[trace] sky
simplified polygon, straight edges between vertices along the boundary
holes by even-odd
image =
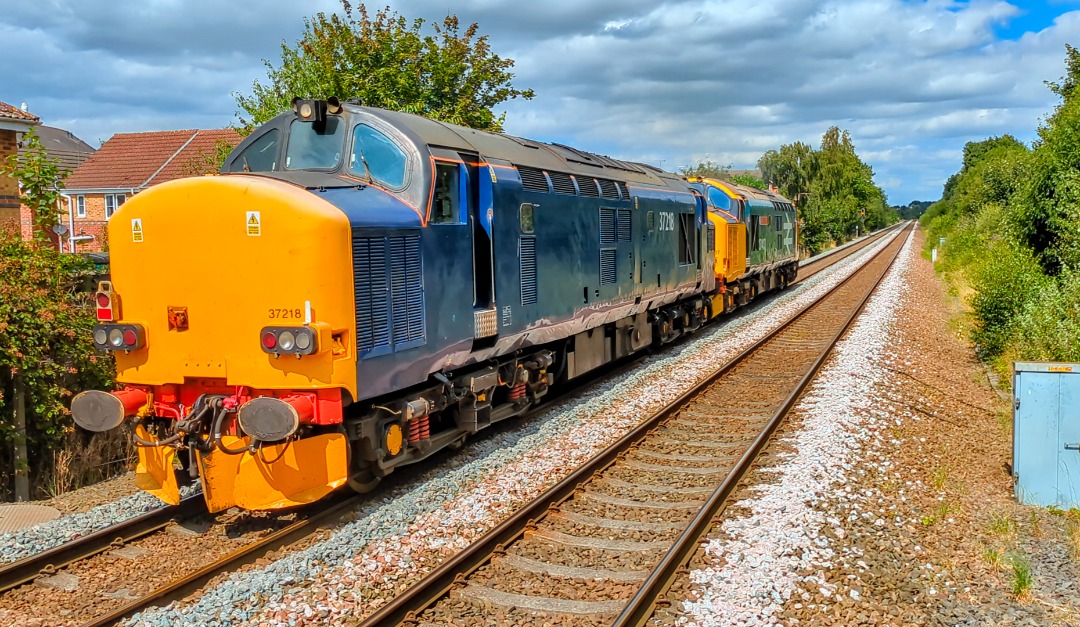
[[[489,36],[494,53],[516,60],[514,86],[536,90],[536,99],[505,102],[506,132],[675,170],[707,159],[739,169],[752,169],[763,152],[798,140],[817,147],[826,128],[845,128],[893,205],[939,198],[944,181],[959,168],[964,143],[1008,133],[1027,143],[1058,100],[1044,84],[1064,75],[1065,43],[1080,47],[1080,0],[1011,1],[989,0],[558,0],[395,0],[390,7],[407,17],[438,21],[451,12]],[[249,94],[254,80],[266,80],[265,60],[278,65],[282,42],[293,47],[303,31],[303,19],[320,11],[341,12],[340,0],[35,0],[0,0],[0,101],[27,108],[47,125],[65,128],[95,147],[116,133],[227,126],[238,122],[235,93]]]

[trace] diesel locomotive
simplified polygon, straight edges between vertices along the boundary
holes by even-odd
[[[524,413],[557,386],[615,360],[672,341],[767,290],[782,288],[796,276],[797,221],[793,204],[776,194],[710,179],[686,179],[648,165],[622,161],[564,146],[442,123],[414,115],[330,100],[294,100],[294,108],[255,130],[229,155],[219,175],[182,179],[152,187],[127,201],[110,220],[111,277],[99,285],[94,343],[115,355],[120,389],[82,392],[70,406],[76,423],[92,432],[116,428],[130,420],[138,449],[137,484],[169,503],[177,503],[181,483],[198,480],[210,510],[280,508],[314,501],[345,484],[367,491],[399,465],[416,463],[499,421]]]

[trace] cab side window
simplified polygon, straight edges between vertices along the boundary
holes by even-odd
[[[433,191],[430,223],[455,223],[459,221],[460,203],[459,195],[460,185],[460,171],[457,164],[437,164],[435,172],[434,193]]]
[[[267,172],[277,170],[277,164],[281,132],[277,129],[273,129],[257,139],[242,152],[233,159],[230,168],[229,172]]]

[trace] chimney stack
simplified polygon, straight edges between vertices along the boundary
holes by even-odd
[[[21,111],[23,112],[27,112],[28,110],[28,106],[26,102],[22,102],[21,105]]]

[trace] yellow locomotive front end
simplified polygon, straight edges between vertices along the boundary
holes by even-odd
[[[355,327],[349,222],[343,212],[305,189],[280,180],[255,176],[214,176],[171,181],[138,194],[109,220],[111,281],[100,284],[95,344],[115,355],[121,389],[111,393],[87,391],[72,400],[75,422],[92,431],[110,429],[133,417],[139,453],[138,484],[171,504],[179,501],[178,465],[200,480],[211,512],[237,505],[249,509],[265,509],[315,501],[347,480],[347,443],[341,428],[343,406],[356,396]]]

